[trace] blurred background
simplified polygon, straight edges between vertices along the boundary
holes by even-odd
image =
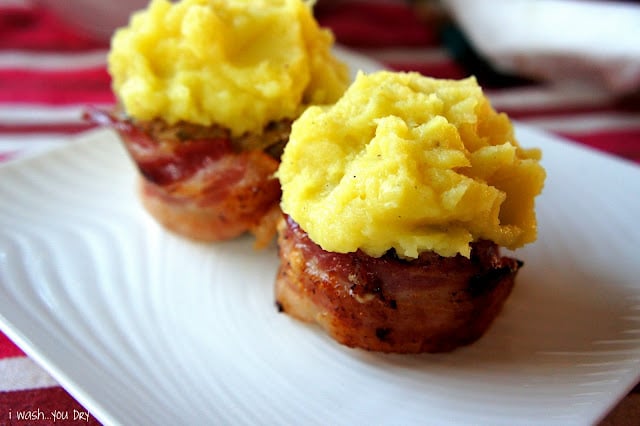
[[[487,2],[461,0],[405,0],[419,21],[425,26],[425,38],[427,31],[439,41],[469,74],[474,74],[486,85],[503,85],[512,83],[521,84],[523,79],[570,82],[621,95],[637,92],[640,87],[640,7],[638,2],[630,1],[538,0],[498,0]],[[115,27],[125,25],[131,12],[146,6],[148,0],[115,0],[109,1],[83,0],[64,1],[56,0],[30,0],[49,9],[59,17],[96,40],[108,40]],[[364,25],[378,24],[377,47],[383,38],[390,46],[407,35],[397,33],[399,28],[383,20],[377,22],[359,12],[364,0],[317,0],[315,7],[318,18],[336,32],[338,40],[344,44],[366,47],[370,40],[358,39],[358,33],[353,33],[354,23],[360,22]],[[394,4],[403,0],[370,0],[365,3]],[[338,9],[343,11],[337,20],[329,18]],[[431,40],[416,38],[415,43],[423,43]],[[406,30],[417,30],[409,26]]]

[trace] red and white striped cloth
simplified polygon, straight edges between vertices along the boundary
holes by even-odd
[[[20,157],[31,155],[64,143],[70,134],[77,134],[92,127],[81,119],[81,114],[86,105],[111,105],[114,101],[105,62],[108,45],[79,34],[52,14],[25,1],[0,1],[0,162],[10,162]],[[638,96],[625,99],[615,98],[605,93],[579,87],[532,84],[503,87],[494,78],[486,87],[494,106],[520,121],[565,137],[572,141],[640,163],[640,104]],[[415,70],[431,76],[445,78],[462,78],[472,72],[453,59],[432,27],[427,25],[407,2],[387,2],[344,1],[325,4],[320,0],[317,10],[319,21],[333,29],[339,43],[365,54],[396,70]],[[45,372],[0,332],[0,424],[27,424],[10,418],[8,413],[29,410],[58,410],[64,412],[83,411],[82,407]],[[640,404],[632,394],[605,420],[605,424],[624,424],[626,414],[619,414],[622,409],[639,411]],[[99,424],[98,420],[90,416],[89,424]],[[41,421],[28,424],[46,425],[50,421]],[[88,422],[70,420],[67,424]]]

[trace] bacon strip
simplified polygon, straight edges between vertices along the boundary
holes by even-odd
[[[198,138],[189,138],[193,135],[160,128],[154,123],[137,124],[130,120],[112,113],[95,110],[87,111],[87,118],[95,122],[113,127],[119,134],[131,157],[140,171],[140,193],[143,205],[150,214],[167,229],[192,239],[204,241],[219,241],[234,238],[249,230],[257,237],[256,246],[262,247],[268,244],[275,234],[275,214],[279,215],[280,185],[274,175],[280,162],[260,149],[237,150],[225,131],[217,127],[207,131],[198,128]]]
[[[517,271],[523,264],[518,260],[500,256],[499,249],[493,242],[484,241],[473,244],[471,260],[461,256],[446,258],[430,252],[423,253],[416,260],[403,260],[390,252],[379,258],[373,258],[359,251],[354,253],[332,253],[323,250],[288,216],[278,224],[278,241],[281,264],[276,281],[276,301],[280,310],[302,321],[318,323],[329,335],[342,344],[374,351],[408,353],[449,351],[477,340],[486,331],[500,311],[512,289]]]

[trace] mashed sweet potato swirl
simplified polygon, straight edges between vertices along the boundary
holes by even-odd
[[[278,173],[283,191],[282,208],[325,250],[342,253],[360,250],[376,258],[393,248],[400,257],[415,258],[423,251],[433,251],[442,256],[470,255],[472,241],[488,240],[512,250],[535,240],[537,228],[534,201],[544,185],[545,171],[539,163],[540,153],[537,149],[524,149],[519,145],[508,117],[495,111],[473,77],[459,81],[433,79],[414,73],[381,72],[360,75],[335,105],[309,108],[294,124]]]
[[[128,114],[138,120],[164,119],[169,125],[182,121],[205,126],[217,124],[229,129],[233,136],[259,131],[270,122],[295,118],[308,104],[333,102],[342,94],[348,81],[347,67],[330,53],[334,40],[330,31],[319,27],[312,14],[312,2],[296,0],[184,0],[177,2],[166,0],[152,0],[147,8],[133,15],[128,26],[120,29],[114,34],[108,59],[109,71],[113,79],[113,89]]]

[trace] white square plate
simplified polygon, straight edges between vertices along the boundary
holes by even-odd
[[[525,262],[506,307],[486,335],[474,344],[447,354],[384,355],[341,347],[318,330],[277,312],[272,292],[278,261],[275,247],[254,252],[250,237],[215,245],[191,243],[164,232],[141,208],[135,192],[135,169],[114,134],[106,129],[87,133],[60,149],[0,167],[0,327],[104,424],[295,424],[314,425],[393,424],[582,425],[597,422],[633,387],[640,377],[640,226],[640,168],[517,124],[516,133],[523,147],[541,147],[548,175],[546,187],[537,204],[540,240],[515,254]]]

